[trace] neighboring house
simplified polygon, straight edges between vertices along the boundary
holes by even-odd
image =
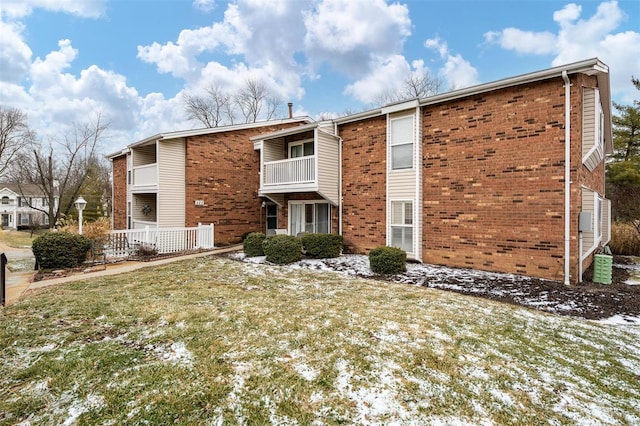
[[[24,184],[20,185],[7,183],[0,183],[0,226],[4,229],[24,229],[34,226],[39,226],[48,227],[49,223],[49,217],[47,213],[43,212],[48,210],[48,199],[36,185]]]
[[[238,242],[245,232],[260,230],[271,234],[282,228],[292,235],[302,232],[336,232],[343,235],[347,252],[364,253],[379,245],[401,246],[414,261],[527,275],[576,283],[599,247],[609,242],[610,204],[604,197],[604,158],[612,149],[611,118],[608,67],[597,59],[592,59],[424,98],[398,103],[329,121],[315,122],[305,118],[164,134],[140,141],[111,156],[114,169],[114,227],[131,228],[147,224],[154,226],[193,226],[199,222],[216,224],[216,243]]]

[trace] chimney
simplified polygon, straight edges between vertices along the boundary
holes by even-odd
[[[293,118],[293,110],[292,112],[293,103],[291,102],[288,103],[289,118]]]

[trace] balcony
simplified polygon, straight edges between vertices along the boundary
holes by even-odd
[[[315,155],[296,158],[265,162],[264,164],[261,189],[264,192],[289,192],[293,189],[298,190],[312,189],[317,186],[316,181],[316,171],[315,167],[316,159]]]
[[[132,188],[132,193],[156,192],[158,188],[158,167],[157,163],[154,163],[141,166],[133,167]]]

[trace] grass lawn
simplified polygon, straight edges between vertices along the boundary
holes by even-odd
[[[10,247],[19,248],[30,248],[32,245],[32,241],[44,232],[48,230],[40,230],[33,233],[33,238],[30,231],[13,231],[5,230],[0,232],[0,241]]]
[[[428,288],[348,277],[343,275],[243,263],[223,258],[204,257],[121,275],[78,282],[44,290],[0,311],[0,424],[78,424],[97,425],[144,424],[160,425],[287,424],[419,424],[640,424],[640,330],[544,314],[532,310]]]

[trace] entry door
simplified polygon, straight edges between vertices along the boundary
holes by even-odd
[[[277,228],[278,230],[278,208],[276,204],[272,203],[267,203],[266,208],[266,235],[274,235]]]
[[[4,227],[9,227],[9,214],[2,214],[1,221],[1,226]]]

